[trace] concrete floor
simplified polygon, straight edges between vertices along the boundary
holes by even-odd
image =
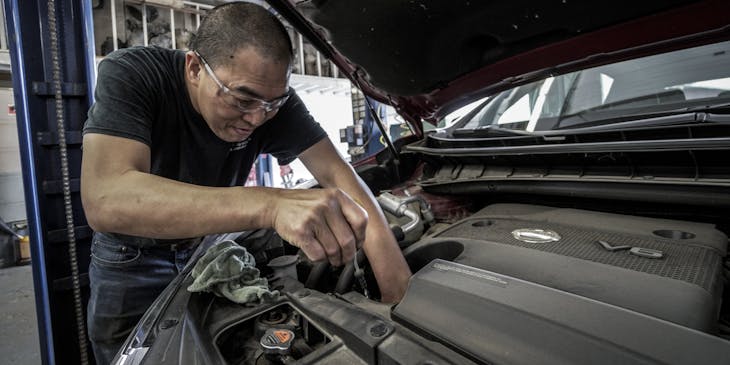
[[[26,265],[0,269],[0,308],[2,312],[0,316],[0,359],[0,365],[32,365],[41,364],[40,352],[35,307],[35,301],[31,265]]]

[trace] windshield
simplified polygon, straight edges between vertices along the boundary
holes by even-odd
[[[548,78],[501,92],[486,99],[478,111],[467,116],[456,124],[455,128],[466,130],[489,128],[509,129],[528,132],[566,129],[625,121],[629,117],[676,110],[689,110],[694,107],[730,102],[730,41],[716,44],[688,49],[606,65]]]

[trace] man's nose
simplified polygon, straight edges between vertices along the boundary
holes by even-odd
[[[266,118],[266,112],[262,109],[255,109],[257,110],[250,111],[243,114],[243,119],[248,123],[255,127],[259,126],[265,122]]]

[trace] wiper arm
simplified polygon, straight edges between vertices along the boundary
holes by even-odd
[[[651,117],[650,115],[641,115],[641,119],[637,119],[621,122],[614,122],[587,127],[574,128],[550,131],[559,134],[563,134],[568,131],[573,132],[578,131],[585,132],[611,130],[628,129],[640,127],[663,126],[702,123],[730,124],[730,115],[701,112],[685,112],[688,110],[682,109],[683,113],[666,115],[668,112],[656,113],[662,116]],[[635,114],[634,117],[640,117]]]
[[[531,132],[500,127],[497,125],[491,124],[472,129],[455,129],[451,130],[452,137],[472,137],[476,138],[491,137],[502,137],[525,136],[533,135]]]
[[[659,112],[629,115],[608,119],[591,121],[592,126],[549,130],[530,132],[501,127],[493,124],[479,127],[474,129],[451,129],[450,133],[452,138],[479,138],[502,137],[535,136],[548,137],[558,135],[572,134],[578,132],[587,132],[630,129],[657,126],[666,126],[701,123],[730,124],[730,114],[709,113],[708,111],[730,107],[730,103],[723,104],[709,105],[671,110],[666,110]]]
[[[594,119],[590,119],[588,116],[597,111],[594,109],[585,110],[574,114],[562,116],[558,124],[559,125],[563,122],[570,119],[579,119],[580,122],[561,128],[555,128],[552,130],[568,130],[581,129],[604,126],[612,130],[614,125],[622,126],[626,126],[625,122],[637,122],[643,125],[646,120],[670,116],[694,118],[695,114],[717,110],[730,108],[730,103],[722,103],[706,105],[695,102],[695,106],[685,106],[678,108],[657,110],[649,112],[629,114],[624,114],[618,113],[614,116]],[[711,114],[715,116],[712,121],[717,121],[722,118],[722,114]],[[589,127],[577,127],[588,123]]]

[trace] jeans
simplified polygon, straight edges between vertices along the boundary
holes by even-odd
[[[87,316],[88,332],[97,364],[104,365],[109,364],[120,349],[124,342],[151,304],[184,267],[195,250],[195,246],[174,251],[170,246],[142,247],[133,246],[112,236],[102,233],[95,233],[92,241],[91,254],[91,261],[89,269],[90,293]]]

